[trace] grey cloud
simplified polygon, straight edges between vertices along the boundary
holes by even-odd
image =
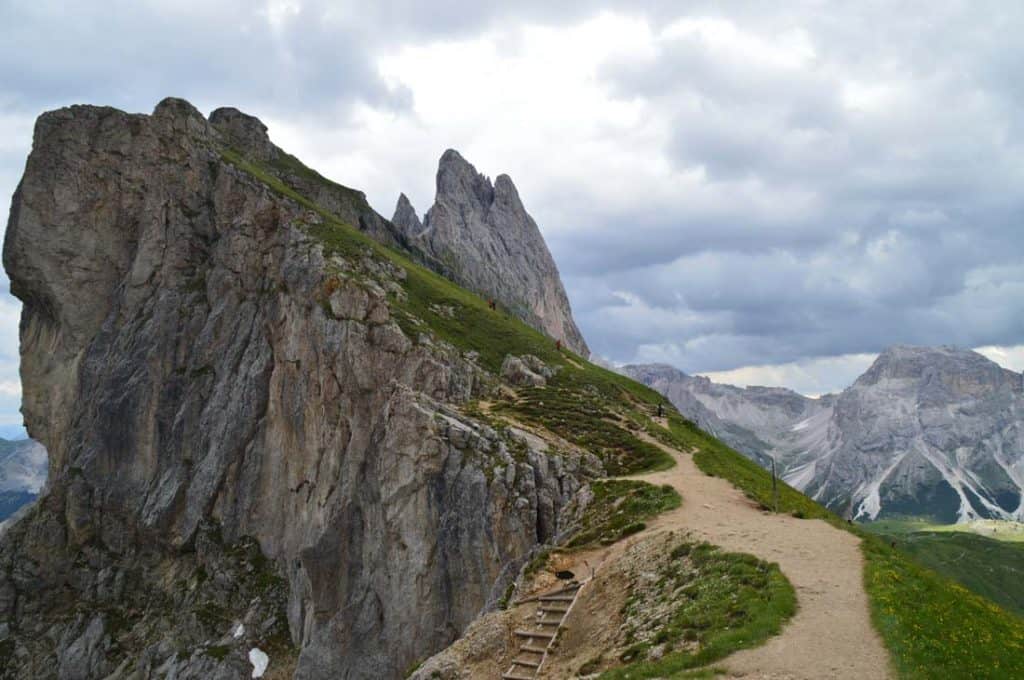
[[[1024,6],[994,2],[827,3],[699,2],[455,2],[308,2],[273,26],[252,3],[131,3],[119,0],[97,9],[43,1],[0,4],[0,109],[31,116],[46,108],[84,100],[144,111],[169,93],[189,98],[202,108],[228,104],[293,121],[315,119],[312,129],[349,127],[356,102],[410,116],[413,93],[388,86],[376,71],[375,57],[406,44],[465,37],[531,22],[565,26],[607,8],[646,17],[655,32],[681,16],[719,17],[773,45],[786,31],[804,30],[816,56],[799,67],[742,59],[693,36],[661,41],[648,56],[617,59],[597,69],[610,94],[637,103],[667,130],[660,155],[650,159],[683,174],[702,167],[706,177],[699,189],[681,182],[678,191],[655,191],[635,177],[622,176],[634,199],[627,205],[610,200],[592,186],[563,184],[523,198],[548,235],[581,325],[595,351],[618,361],[667,357],[692,372],[881,349],[889,343],[1017,344],[1024,340],[1023,258],[1024,150],[1021,30]],[[850,109],[843,103],[852,82],[894,89],[880,111]],[[0,182],[18,175],[25,153],[2,150]]]
[[[353,101],[364,101],[374,106],[400,108],[409,106],[409,92],[391,91],[380,79],[373,62],[373,34],[354,24],[330,20],[329,3],[305,3],[295,15],[285,14],[273,25],[260,5],[237,1],[205,4],[141,3],[116,0],[97,7],[46,2],[17,2],[0,5],[0,25],[4,26],[4,40],[0,44],[0,68],[5,74],[0,100],[10,108],[38,113],[42,109],[70,103],[103,103],[148,112],[154,103],[172,93],[209,106],[225,103],[256,106],[260,111],[323,111],[324,115],[342,115]]]
[[[701,166],[724,195],[756,183],[766,199],[761,205],[740,200],[711,214],[680,195],[677,204],[646,212],[640,199],[629,229],[622,230],[622,217],[594,221],[581,250],[555,240],[570,273],[570,294],[588,287],[578,312],[594,351],[621,361],[667,357],[690,371],[715,370],[855,352],[875,352],[892,343],[1016,344],[1024,337],[1024,286],[1022,218],[1024,211],[1024,137],[1020,128],[1019,42],[1013,37],[1024,24],[1020,10],[1001,5],[951,2],[922,5],[897,11],[889,4],[830,5],[820,13],[807,4],[773,18],[753,7],[723,15],[770,43],[778,31],[800,26],[817,52],[805,68],[738,62],[691,35],[663,41],[652,56],[606,64],[601,73],[616,96],[643,102],[648,115],[671,122],[663,157],[680,171]],[[856,110],[843,105],[844,90],[852,81],[894,89],[879,110]],[[773,211],[795,187],[813,196],[806,210],[791,216]],[[625,293],[614,305],[604,305],[594,288]]]

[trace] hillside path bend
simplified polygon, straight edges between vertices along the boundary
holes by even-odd
[[[645,535],[664,531],[689,532],[692,536],[731,551],[748,553],[777,564],[796,590],[799,610],[780,633],[759,647],[742,650],[712,665],[726,669],[732,677],[769,680],[880,679],[892,677],[888,653],[870,620],[869,604],[864,585],[864,560],[857,537],[819,520],[802,519],[763,511],[727,480],[706,475],[695,465],[692,456],[649,439],[675,458],[677,464],[669,470],[627,477],[655,484],[670,484],[684,498],[681,507],[650,519]]]

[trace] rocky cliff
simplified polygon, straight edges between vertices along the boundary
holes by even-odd
[[[887,349],[855,383],[841,393],[812,400],[785,389],[756,387],[741,389],[686,375],[669,367],[627,366],[626,372],[668,396],[684,414],[746,454],[764,463],[768,457],[775,457],[787,482],[846,516],[867,519],[904,515],[919,515],[952,522],[981,518],[1022,519],[1024,515],[1024,392],[1021,375],[1002,368],[975,352],[947,347],[934,348],[898,346]]]
[[[273,672],[303,678],[398,678],[411,664],[451,642],[476,615],[496,602],[532,549],[564,529],[562,512],[588,471],[600,475],[600,462],[496,429],[465,404],[495,390],[505,349],[462,342],[470,333],[446,333],[466,315],[488,313],[382,243],[400,244],[405,235],[371,211],[360,193],[327,181],[270,143],[260,121],[229,108],[205,118],[186,102],[168,98],[148,116],[82,105],[41,115],[22,181],[14,197],[3,254],[13,293],[22,301],[21,362],[26,428],[49,452],[50,491],[4,535],[0,548],[0,678],[250,678],[252,649],[269,653]],[[501,179],[489,198],[508,216],[522,210],[510,182]],[[431,212],[431,229],[446,232],[439,207]],[[517,325],[508,337],[534,337]]]
[[[535,222],[527,212],[510,177],[502,173],[492,183],[454,150],[447,150],[441,157],[437,174],[435,202],[421,221],[404,194],[400,195],[392,221],[413,249],[424,253],[440,266],[440,271],[463,286],[499,303],[527,323],[543,331],[586,358],[590,352],[573,319],[568,299],[554,261]]]

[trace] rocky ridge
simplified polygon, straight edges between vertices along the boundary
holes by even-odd
[[[601,473],[600,463],[578,450],[497,429],[463,406],[498,389],[501,349],[455,346],[457,336],[434,332],[476,309],[457,305],[439,316],[429,274],[378,242],[403,248],[404,233],[372,212],[360,193],[329,182],[271,144],[260,121],[230,108],[206,118],[182,99],[166,99],[149,116],[80,105],[43,114],[37,122],[31,155],[12,205],[3,256],[14,294],[24,302],[21,341],[25,427],[49,451],[49,491],[2,537],[0,556],[0,677],[79,678],[241,678],[250,676],[247,649],[268,651],[273,672],[304,678],[392,678],[452,641],[479,613],[495,605],[533,549],[566,529],[565,509],[586,477]],[[510,183],[501,180],[497,193],[520,208]]]
[[[840,394],[811,399],[782,388],[738,388],[687,375],[668,366],[628,366],[623,371],[666,395],[682,413],[738,450],[764,464],[774,456],[787,482],[838,512],[853,518],[876,519],[889,516],[920,515],[947,522],[967,522],[981,518],[1020,520],[1024,515],[1024,387],[1021,374],[1006,370],[977,353],[957,348],[894,346],[882,353],[868,370]]]
[[[439,263],[441,273],[467,288],[496,301],[527,323],[541,330],[586,358],[590,352],[572,317],[570,306],[555,263],[533,218],[528,214],[510,177],[502,173],[492,183],[456,151],[449,148],[441,157],[437,173],[435,201],[421,221],[406,196],[400,194],[392,221],[413,250],[425,253],[431,262]]]

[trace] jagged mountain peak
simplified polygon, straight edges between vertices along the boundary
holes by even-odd
[[[205,118],[193,104],[183,98],[173,97],[167,97],[162,100],[154,107],[153,116],[158,117],[188,118],[200,120],[205,122]]]
[[[894,345],[884,350],[863,375],[859,377],[854,386],[863,389],[887,380],[908,381],[920,383],[940,383],[953,392],[959,394],[977,394],[1009,388],[1020,388],[1021,375],[1002,367],[979,353],[972,350],[948,345],[935,347],[904,345]]]
[[[438,201],[448,197],[460,200],[467,196],[473,196],[480,205],[487,206],[493,202],[494,196],[494,188],[489,179],[481,173],[457,151],[453,149],[447,149],[440,158],[436,175],[436,192]]]
[[[692,377],[674,366],[666,363],[653,363],[651,364],[631,364],[622,367],[621,372],[626,375],[633,377],[641,382],[646,382],[646,379],[654,379],[661,378],[665,379],[676,378],[692,378]]]
[[[498,175],[494,183],[480,172],[455,149],[447,149],[440,158],[436,178],[435,202],[426,212],[421,223],[407,198],[399,197],[392,222],[413,250],[459,284],[495,301],[526,322],[584,356],[589,356],[589,350],[576,324],[556,265],[536,223],[526,210],[516,187],[508,175]]]
[[[261,161],[270,161],[280,156],[280,151],[270,140],[267,127],[259,118],[245,113],[233,107],[221,107],[210,113],[209,122],[220,132],[226,136],[234,147],[246,152],[248,156]]]
[[[396,203],[396,207],[392,219],[392,223],[405,234],[411,237],[417,236],[422,230],[423,226],[415,209],[408,198],[405,193],[401,193]]]

